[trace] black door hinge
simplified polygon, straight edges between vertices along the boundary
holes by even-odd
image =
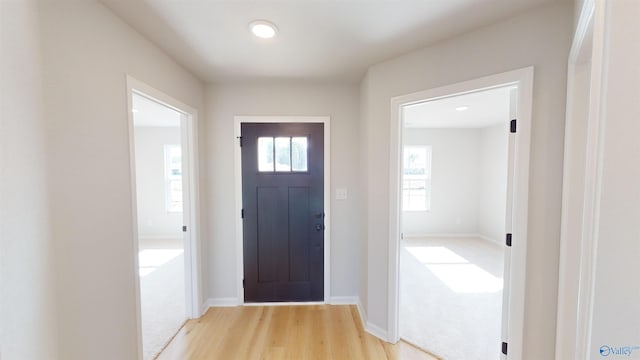
[[[517,119],[512,119],[510,123],[510,133],[516,133],[517,129]]]
[[[506,236],[506,245],[509,247],[513,246],[512,245],[512,235],[511,233],[507,233]]]
[[[184,232],[187,232],[187,227],[185,224],[182,228],[183,233]]]
[[[508,351],[508,343],[504,342],[502,342],[502,354],[507,355]]]
[[[239,139],[239,144],[241,148],[243,145],[243,137],[241,136],[236,137]]]
[[[245,288],[245,279],[243,279],[242,282],[242,287]]]
[[[244,209],[241,209],[241,218],[244,219]]]

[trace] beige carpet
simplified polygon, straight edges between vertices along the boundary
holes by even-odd
[[[139,255],[140,261],[141,313],[142,321],[143,351],[143,360],[153,360],[181,327],[186,319],[186,308],[184,280],[184,258],[182,249],[146,249],[141,251]]]
[[[450,238],[446,239],[425,239],[405,241],[401,244],[400,264],[400,333],[402,338],[445,360],[485,360],[500,359],[503,252],[502,246],[481,239],[471,238]]]

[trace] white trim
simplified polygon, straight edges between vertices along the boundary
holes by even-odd
[[[201,291],[199,224],[198,217],[200,213],[199,208],[199,185],[197,179],[199,178],[197,125],[198,117],[197,110],[138,80],[126,74],[127,100],[127,112],[129,139],[130,182],[131,198],[133,249],[133,270],[135,289],[135,311],[137,331],[138,358],[142,360],[142,328],[138,252],[138,240],[136,185],[134,122],[132,110],[132,97],[134,93],[144,96],[179,112],[183,115],[183,148],[188,150],[188,160],[182,165],[188,177],[183,186],[187,188],[185,192],[189,197],[185,203],[183,214],[188,221],[186,224],[190,230],[185,235],[184,257],[185,261],[185,289],[187,317],[192,318],[198,317],[202,314],[199,302]]]
[[[487,236],[481,234],[477,234],[477,236],[476,237],[484,241],[489,242],[495,245],[503,245],[503,242],[499,241],[501,240],[491,238]]]
[[[366,323],[365,330],[372,335],[377,337],[378,338],[391,343],[388,332],[384,329],[372,323],[367,320]]]
[[[597,176],[593,172],[598,166],[594,150],[589,146],[597,146],[598,134],[586,132],[599,131],[598,118],[585,111],[585,118],[576,118],[576,91],[576,74],[583,66],[589,66],[590,77],[594,75],[594,64],[588,65],[592,60],[593,49],[595,0],[585,0],[582,6],[568,60],[567,101],[566,111],[561,224],[561,236],[559,260],[559,273],[555,360],[577,360],[586,358],[590,318],[585,310],[590,308],[591,298],[590,294],[593,283],[589,269],[592,265],[593,241],[594,233],[588,234],[593,231],[594,212],[587,209],[594,204],[594,188]],[[581,140],[585,143],[585,161],[576,163],[572,157],[574,143]],[[583,192],[574,197],[570,195],[575,178],[585,178]],[[582,126],[588,138],[577,139],[574,133],[575,126]],[[572,225],[569,219],[570,214],[582,214],[581,224]],[[595,78],[591,80],[589,92],[600,92],[599,88],[593,88]],[[576,249],[580,254],[577,268],[572,263],[576,256]],[[591,96],[589,103],[595,102],[591,106],[596,106],[597,97]],[[578,284],[576,293],[567,284]]]
[[[356,306],[360,317],[363,329],[367,330],[366,329],[367,315],[365,311],[364,312],[364,307],[361,301],[360,297],[358,297],[357,300]]]
[[[312,301],[310,302],[262,302],[256,303],[252,302],[241,304],[241,306],[253,307],[268,306],[303,306],[320,305],[324,305],[327,303],[323,301]]]
[[[209,308],[214,307],[234,307],[241,306],[242,304],[240,300],[241,299],[230,297],[226,297],[224,298],[211,298],[207,299],[204,305],[204,309],[205,309],[203,313]]]
[[[388,342],[392,342],[387,331],[372,323],[368,321],[367,315],[364,310],[364,307],[361,302],[359,297],[356,297],[356,305],[363,329],[370,334],[378,338]]]
[[[403,233],[402,240],[413,240],[426,239],[443,238],[447,239],[452,238],[456,238],[460,239],[465,238],[476,238],[496,244],[501,245],[503,244],[501,240],[491,238],[482,234],[478,233],[411,233],[409,234]]]
[[[138,239],[141,240],[172,240],[181,241],[183,240],[179,237],[181,236],[169,235],[139,235]]]
[[[241,123],[320,123],[324,124],[324,202],[325,222],[324,245],[324,302],[328,304],[330,297],[330,279],[331,273],[330,250],[331,218],[331,185],[330,181],[331,177],[330,128],[330,116],[234,116],[234,136],[237,138],[241,136]],[[244,274],[243,263],[243,238],[242,219],[239,217],[242,209],[242,182],[241,149],[237,141],[234,147],[234,159],[235,167],[234,171],[235,185],[235,209],[237,214],[235,223],[236,243],[236,284],[237,297],[244,303],[244,293],[242,282]]]
[[[599,230],[601,187],[603,170],[604,140],[604,97],[608,95],[602,90],[604,68],[607,64],[604,59],[604,54],[606,50],[605,35],[607,18],[606,9],[608,4],[603,1],[596,1],[593,16],[593,36],[591,66],[590,89],[585,169],[585,187],[583,217],[581,263],[577,312],[578,316],[576,350],[576,358],[583,359],[591,358],[591,348],[593,311],[595,292],[597,247]]]
[[[525,300],[528,204],[529,164],[533,86],[533,66],[503,73],[397,97],[391,98],[390,133],[389,231],[388,312],[389,339],[393,344],[399,340],[399,303],[398,299],[399,293],[398,281],[399,269],[398,250],[401,233],[400,205],[401,197],[399,193],[400,187],[402,131],[401,120],[401,106],[473,92],[499,87],[517,85],[518,89],[518,129],[515,138],[515,165],[510,176],[513,176],[513,202],[512,231],[514,242],[510,249],[512,262],[508,285],[510,290],[508,332],[509,352],[508,359],[522,359]]]
[[[424,238],[462,238],[477,237],[481,237],[481,235],[477,233],[410,233],[406,233],[402,235],[404,240],[410,240]]]
[[[329,304],[334,305],[354,305],[358,304],[359,300],[358,296],[334,296],[330,298]]]

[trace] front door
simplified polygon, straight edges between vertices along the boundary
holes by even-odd
[[[323,301],[324,280],[324,154],[323,123],[243,123],[241,127],[242,153],[243,238],[244,250],[244,302]]]

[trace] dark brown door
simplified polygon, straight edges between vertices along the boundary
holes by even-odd
[[[243,123],[241,127],[242,155],[243,232],[244,252],[244,286],[245,302],[323,301],[324,271],[324,212],[323,193],[324,153],[323,124],[315,123]]]

